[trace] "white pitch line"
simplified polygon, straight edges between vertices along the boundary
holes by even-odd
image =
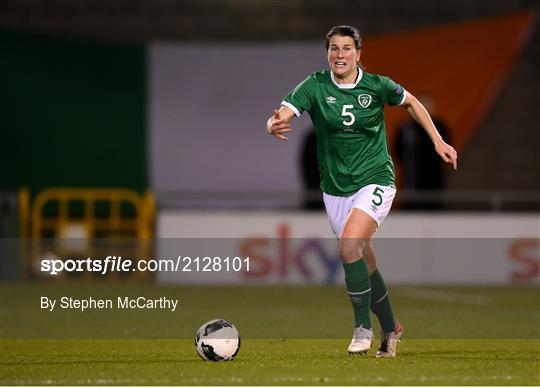
[[[89,379],[67,380],[54,380],[52,379],[38,380],[25,379],[27,380],[16,380],[8,382],[11,385],[64,385],[68,384],[73,385],[138,385],[159,384],[164,382],[163,378],[158,380],[134,379]],[[429,376],[421,375],[419,376],[400,376],[401,380],[414,383],[419,382],[437,382],[450,380],[454,380],[466,382],[489,381],[505,381],[510,382],[516,378],[511,375],[493,375],[489,376],[475,375],[437,375]],[[300,376],[282,376],[271,379],[275,383],[297,383],[302,382],[329,383],[342,379],[327,376],[313,377],[306,379]],[[383,376],[364,376],[354,375],[346,378],[346,382],[374,382],[381,383],[394,381],[394,378],[390,378]],[[540,374],[534,377],[540,381]],[[241,378],[236,381],[242,381]],[[190,379],[196,381],[199,379]],[[5,384],[6,380],[1,382]]]
[[[455,380],[467,382],[486,381],[511,381],[515,379],[515,377],[511,375],[493,375],[489,376],[475,375],[439,375],[429,376],[422,375],[418,376],[403,376],[399,379],[410,382],[427,382],[432,381],[436,382],[440,381]],[[334,381],[341,380],[341,378],[337,378],[324,376],[320,377],[313,377],[305,380],[301,377],[287,376],[285,377],[277,377],[272,380],[276,383],[283,382],[304,382],[302,381],[323,382],[328,383]],[[345,379],[348,382],[364,382],[362,383],[373,382],[381,383],[393,381],[396,379],[383,376],[351,376]],[[536,380],[540,379],[540,376],[536,376]]]
[[[491,303],[492,298],[486,296],[456,292],[435,290],[434,289],[420,288],[400,288],[395,291],[397,294],[402,296],[420,299],[455,303],[459,303],[475,305],[486,305]]]

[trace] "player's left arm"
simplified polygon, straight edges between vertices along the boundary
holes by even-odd
[[[428,112],[422,104],[411,93],[407,92],[404,100],[401,104],[409,113],[413,119],[421,125],[429,136],[434,144],[435,150],[446,163],[452,164],[453,168],[457,171],[457,160],[458,156],[456,150],[450,145],[445,142],[436,128]]]

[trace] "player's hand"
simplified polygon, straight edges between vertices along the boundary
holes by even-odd
[[[446,143],[442,140],[435,143],[435,150],[446,163],[452,164],[454,170],[457,170],[457,161],[458,157],[457,152],[453,147]]]
[[[292,129],[289,122],[281,118],[280,117],[279,110],[274,110],[274,116],[270,117],[267,123],[267,132],[272,135],[281,140],[287,141],[289,139],[283,134],[291,131]]]

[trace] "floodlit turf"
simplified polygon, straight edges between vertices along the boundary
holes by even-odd
[[[244,341],[238,358],[231,362],[215,363],[200,361],[189,340],[6,340],[2,342],[2,368],[0,383],[12,385],[82,385],[312,385],[538,385],[540,381],[538,342],[523,340],[402,340],[399,359],[375,359],[373,350],[366,356],[349,356],[346,352],[347,340],[324,339],[280,340],[248,339]]]
[[[397,316],[405,326],[406,336],[399,346],[399,358],[382,360],[374,357],[376,345],[368,356],[349,356],[346,351],[353,330],[350,306],[342,287],[206,287],[202,286],[160,287],[153,285],[130,285],[53,283],[42,285],[0,285],[0,385],[338,385],[540,385],[540,296],[538,287],[392,287],[391,293]],[[164,296],[180,298],[178,311],[135,311],[114,309],[105,311],[44,311],[39,308],[39,298],[44,295],[54,298],[62,296],[113,298],[120,295],[153,297]],[[239,356],[234,362],[212,363],[200,360],[194,351],[192,336],[203,321],[218,317],[230,320],[237,326],[243,338]]]

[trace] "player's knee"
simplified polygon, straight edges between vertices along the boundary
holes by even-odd
[[[355,261],[362,257],[362,253],[369,239],[345,238],[341,238],[339,246],[339,251],[342,261],[347,263]]]

